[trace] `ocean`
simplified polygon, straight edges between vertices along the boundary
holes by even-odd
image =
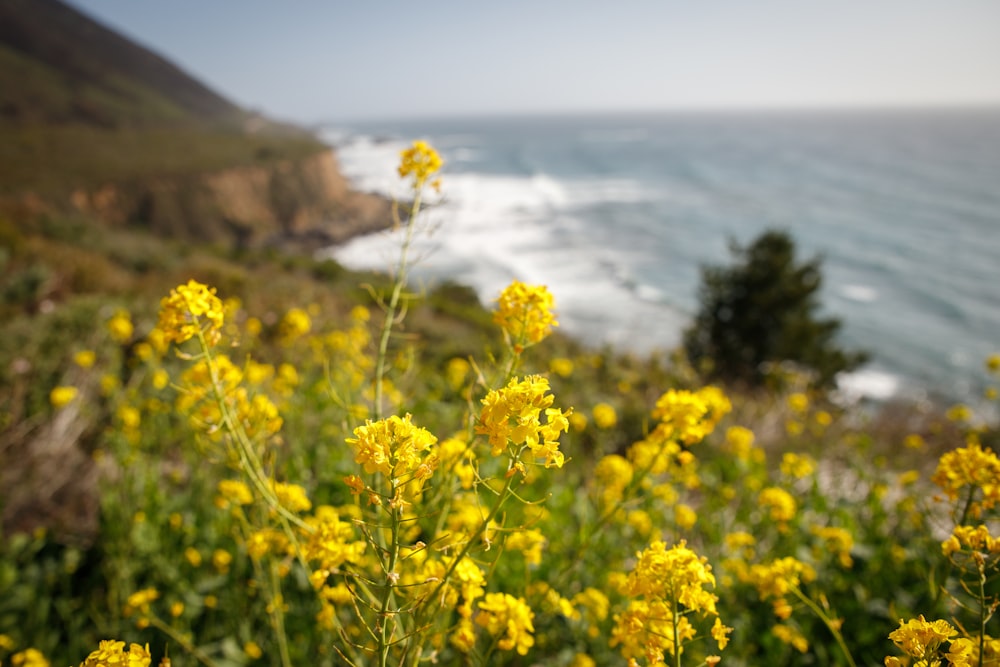
[[[977,404],[988,381],[983,359],[1000,351],[1000,110],[941,111],[693,113],[486,117],[339,123],[324,128],[345,174],[358,189],[405,197],[395,170],[400,150],[417,138],[429,140],[444,158],[442,202],[429,210],[417,239],[413,277],[419,285],[450,278],[474,287],[487,305],[511,279],[547,285],[556,297],[561,329],[593,345],[608,345],[638,354],[675,347],[696,309],[701,266],[729,263],[729,241],[747,244],[768,227],[786,230],[795,238],[799,259],[822,257],[822,315],[841,319],[840,344],[871,351],[872,361],[841,381],[845,394],[883,400],[897,397]],[[401,237],[387,233],[360,237],[328,253],[351,268],[389,269],[397,254]]]

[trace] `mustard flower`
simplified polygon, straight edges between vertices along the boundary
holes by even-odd
[[[162,331],[166,342],[181,343],[197,335],[199,331],[203,331],[209,344],[213,344],[219,340],[219,332],[223,326],[224,310],[222,302],[215,294],[215,288],[211,288],[191,279],[186,285],[181,285],[171,291],[169,295],[161,300],[158,328]]]
[[[355,449],[355,462],[362,465],[367,473],[378,472],[396,479],[411,472],[420,477],[423,471],[431,471],[437,466],[437,457],[429,452],[438,439],[425,429],[415,426],[411,421],[411,415],[407,414],[403,417],[395,416],[375,422],[367,420],[365,424],[354,429],[354,437],[345,441]]]
[[[526,655],[534,644],[533,627],[534,613],[524,600],[505,593],[490,593],[478,604],[479,612],[476,616],[476,623],[482,627],[493,637],[500,637],[497,646],[502,650],[516,650],[519,655]]]
[[[720,419],[731,410],[731,404],[719,389],[709,386],[697,392],[685,390],[669,390],[658,399],[652,414],[654,418],[659,419],[664,426],[670,429],[673,437],[688,445],[696,444],[712,432]]]
[[[772,627],[772,634],[784,643],[791,646],[801,653],[807,652],[809,646],[808,641],[802,633],[794,627],[782,624],[777,624]]]
[[[127,599],[124,612],[127,617],[136,614],[148,616],[152,602],[159,598],[159,592],[154,588],[146,588],[131,594]]]
[[[805,413],[809,406],[809,399],[804,393],[798,392],[792,394],[787,397],[786,402],[793,412],[800,414]]]
[[[793,496],[785,490],[778,487],[767,487],[761,491],[758,497],[758,502],[761,507],[768,510],[770,518],[780,524],[784,524],[793,519],[797,511],[797,504]]]
[[[304,488],[296,484],[285,483],[270,481],[269,485],[274,493],[280,504],[286,509],[292,512],[303,512],[308,511],[312,508],[312,504]]]
[[[900,621],[900,627],[892,632],[888,636],[901,650],[909,656],[920,660],[929,660],[934,657],[943,643],[958,634],[957,630],[944,620],[926,621],[921,614],[917,619],[913,619],[906,621]]]
[[[253,501],[253,496],[249,488],[244,482],[237,480],[222,480],[218,483],[217,488],[219,495],[216,500],[216,504],[221,510],[231,505],[243,506],[250,505]]]
[[[289,345],[303,336],[309,333],[312,325],[311,320],[307,312],[299,308],[293,308],[286,312],[279,325],[279,339],[283,345]]]
[[[50,403],[56,409],[62,408],[74,400],[78,394],[77,388],[72,386],[58,386],[51,390],[49,397]]]
[[[107,325],[108,331],[112,339],[116,342],[121,344],[125,344],[131,341],[134,331],[134,327],[131,320],[131,316],[127,310],[120,309],[108,320]]]
[[[749,461],[754,449],[753,445],[755,436],[751,430],[741,426],[731,426],[726,430],[724,450],[732,454],[738,459],[742,461]]]
[[[563,357],[552,358],[549,367],[551,372],[561,377],[566,378],[572,375],[574,368],[574,362],[570,359]]]
[[[951,536],[942,543],[942,551],[945,556],[950,556],[956,552],[966,550],[983,553],[995,554],[1000,553],[1000,541],[991,535],[987,526],[983,525],[976,526],[956,526]]]
[[[257,643],[251,640],[245,643],[243,649],[246,656],[252,660],[258,659],[262,657],[263,651]]]
[[[559,325],[552,311],[554,307],[554,298],[545,286],[534,286],[525,284],[515,280],[500,293],[493,317],[494,322],[501,328],[514,344],[516,350],[541,341],[551,333],[552,328]]]
[[[558,439],[561,433],[567,431],[569,426],[568,417],[571,413],[550,407],[555,399],[550,393],[548,380],[541,376],[526,376],[523,381],[513,377],[505,388],[491,391],[481,401],[483,407],[475,427],[477,433],[488,435],[493,455],[498,457],[512,443],[517,449],[512,453],[516,456],[522,447],[526,447],[547,466],[563,467],[564,455],[558,448]],[[541,415],[544,409],[546,422],[542,424]]]
[[[850,532],[843,528],[828,526],[814,526],[811,532],[824,542],[824,548],[828,551],[836,553],[840,565],[845,568],[851,567],[853,562],[850,554],[854,544],[853,537]]]
[[[972,516],[979,516],[982,510],[991,509],[1000,499],[1000,460],[992,450],[984,450],[980,445],[973,443],[968,446],[947,452],[941,456],[936,470],[931,479],[946,495],[952,501],[966,497],[966,487],[981,490],[983,498],[970,504],[970,512]]]
[[[693,508],[685,504],[677,504],[674,508],[674,519],[677,526],[682,529],[689,529],[693,527],[697,521],[697,514]]]
[[[816,465],[814,460],[810,457],[806,455],[802,455],[792,452],[786,452],[783,456],[780,466],[780,470],[784,475],[798,479],[802,479],[811,475],[815,472]]]
[[[770,598],[784,598],[793,588],[797,588],[803,583],[808,583],[814,580],[816,576],[815,570],[807,564],[792,557],[784,557],[770,562],[754,564],[742,575],[741,579],[757,588],[761,601]]]
[[[600,429],[604,430],[614,428],[617,423],[617,413],[612,405],[605,403],[599,403],[593,407],[593,417],[595,425]]]
[[[669,549],[663,541],[654,541],[647,550],[637,553],[637,563],[628,577],[625,592],[631,596],[673,600],[690,610],[715,615],[717,597],[706,589],[715,585],[715,578],[706,558],[699,556],[687,547],[684,540]]]
[[[11,658],[11,662],[14,667],[50,667],[50,663],[41,651],[33,648],[29,648],[25,650],[14,654]]]
[[[418,189],[423,186],[427,179],[443,167],[443,162],[436,150],[424,141],[414,141],[411,147],[400,152],[400,163],[398,167],[398,173],[401,178],[411,177],[412,189]]]
[[[539,530],[533,529],[522,529],[509,534],[505,542],[506,548],[524,553],[525,562],[530,565],[539,565],[542,561],[542,550],[546,543],[546,538]]]
[[[88,369],[92,367],[96,360],[96,355],[94,351],[90,350],[81,350],[74,354],[74,363],[81,368]]]
[[[985,365],[987,370],[991,373],[1000,373],[1000,354],[994,354],[989,356],[986,360]]]
[[[341,520],[337,511],[330,506],[320,506],[314,515],[305,519],[310,528],[306,536],[302,551],[307,561],[314,563],[318,570],[335,571],[345,563],[356,563],[360,561],[366,548],[366,542],[357,539],[356,530],[352,524]]]

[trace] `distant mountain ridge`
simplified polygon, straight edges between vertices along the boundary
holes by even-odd
[[[0,0],[0,44],[16,55],[47,67],[52,75],[61,76],[70,89],[70,101],[79,111],[79,120],[93,120],[86,114],[101,110],[95,102],[102,94],[125,103],[129,101],[138,102],[136,88],[144,88],[157,95],[184,114],[203,119],[236,120],[245,114],[239,108],[157,54],[134,43],[67,5],[55,0]],[[31,116],[40,110],[23,105],[32,100],[18,99],[16,94],[25,87],[5,83],[0,92],[0,112],[5,116]]]
[[[243,110],[162,57],[106,27],[60,0],[0,0],[0,216],[18,217],[41,214],[50,207],[81,213],[112,225],[142,226],[161,234],[211,241],[235,240],[242,246],[295,240],[316,246],[387,225],[390,217],[387,205],[376,197],[351,191],[337,168],[331,149],[309,132]]]

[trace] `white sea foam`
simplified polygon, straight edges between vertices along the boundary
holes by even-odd
[[[659,301],[655,288],[637,289],[635,283],[615,273],[623,263],[614,249],[602,247],[582,233],[579,220],[572,216],[574,206],[606,200],[627,202],[641,196],[637,187],[621,179],[591,179],[586,183],[565,182],[544,174],[517,176],[457,173],[445,176],[444,199],[426,212],[424,228],[414,238],[412,256],[416,261],[411,274],[417,282],[453,279],[473,287],[487,304],[513,279],[547,285],[556,297],[561,328],[591,344],[609,344],[637,352],[677,345],[685,318]],[[402,198],[403,193],[393,171],[403,144],[362,138],[342,143],[337,150],[342,170],[357,188]],[[392,268],[402,240],[400,231],[362,236],[323,252],[350,268],[379,270]]]
[[[869,303],[878,300],[878,291],[868,285],[848,284],[840,287],[840,292],[843,297],[850,300],[861,303]]]
[[[901,381],[899,377],[883,371],[868,369],[863,369],[847,373],[842,373],[837,376],[837,387],[842,399],[847,402],[854,402],[865,398],[880,401],[888,400],[899,394]]]

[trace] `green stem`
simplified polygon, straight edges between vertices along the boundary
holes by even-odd
[[[818,605],[810,598],[804,595],[800,589],[796,586],[792,586],[791,589],[798,599],[801,601],[823,622],[833,635],[837,643],[848,662],[851,667],[856,667],[856,664],[848,648],[838,627],[832,622]]]
[[[420,210],[422,189],[417,186],[414,190],[414,196],[406,226],[406,231],[401,250],[393,287],[389,302],[385,309],[385,314],[376,362],[375,383],[374,411],[376,419],[381,419],[383,415],[383,380],[389,340],[396,317],[400,298],[407,279],[407,266],[409,250],[412,240],[415,221]]]
[[[377,634],[379,663],[379,667],[387,667],[389,650],[394,630],[394,623],[391,628],[389,620],[391,603],[394,598],[395,582],[399,575],[395,571],[399,553],[399,538],[400,514],[399,509],[392,506],[390,510],[391,532],[390,543],[388,547],[388,558],[385,568],[385,576],[386,582],[383,589],[378,618],[379,630]],[[395,493],[395,483],[393,489]]]
[[[216,663],[203,652],[179,633],[156,617],[149,617],[150,624],[169,636],[172,640],[178,644],[188,653],[201,663],[207,667],[217,667]]]

